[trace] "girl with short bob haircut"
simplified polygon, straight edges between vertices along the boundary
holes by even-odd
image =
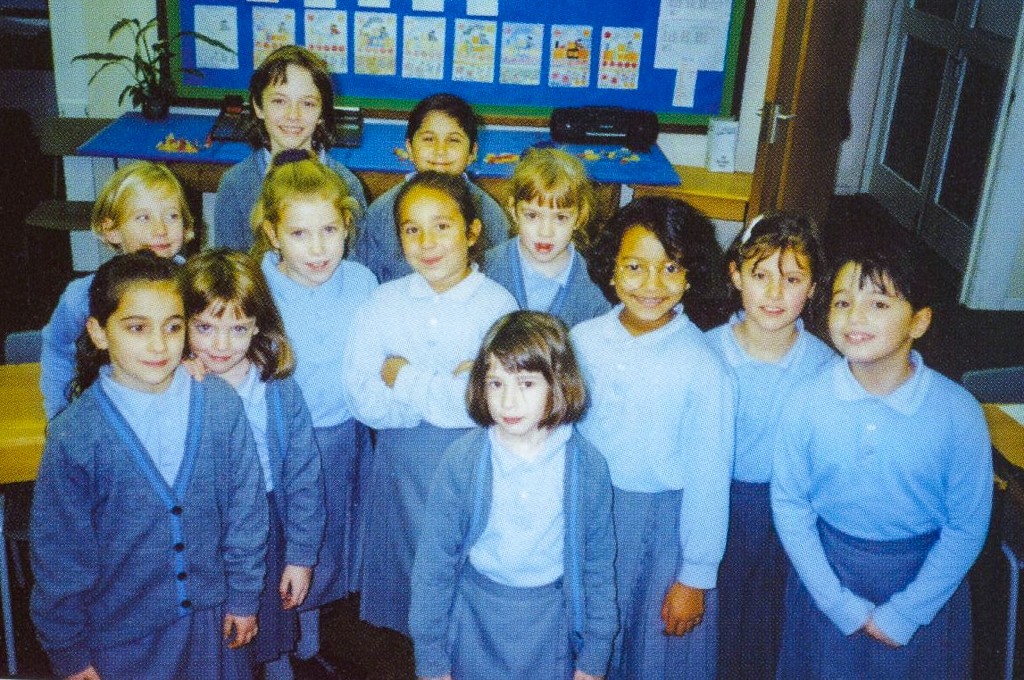
[[[601,455],[574,431],[573,425],[585,411],[586,391],[564,323],[546,313],[518,310],[499,319],[488,332],[471,370],[467,396],[469,412],[480,426],[449,446],[434,476],[413,568],[410,620],[418,676],[463,679],[495,676],[594,679],[606,674],[617,624],[613,569],[615,546],[611,517],[612,492],[607,467]]]

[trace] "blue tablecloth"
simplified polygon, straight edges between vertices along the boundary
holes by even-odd
[[[201,114],[174,114],[162,121],[148,121],[135,111],[123,115],[78,148],[77,155],[151,160],[163,162],[186,162],[229,165],[239,162],[252,151],[248,144],[236,142],[206,142],[215,117]],[[598,182],[626,184],[679,185],[679,179],[665,155],[656,145],[647,153],[634,153],[618,146],[556,145],[581,158],[592,178]],[[406,173],[413,169],[412,163],[405,158],[404,121],[367,121],[364,126],[362,145],[356,149],[334,148],[329,153],[355,172],[368,171]],[[478,159],[467,169],[471,176],[481,178],[504,178],[510,176],[515,166],[513,157],[533,145],[553,145],[548,130],[508,130],[483,127],[480,134]],[[193,151],[162,151],[156,147],[167,140],[171,134],[174,140],[183,140]]]

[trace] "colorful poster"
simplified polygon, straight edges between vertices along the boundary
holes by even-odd
[[[320,56],[326,61],[331,72],[342,74],[348,73],[348,51],[347,11],[316,10],[306,9],[305,14],[305,39],[307,48]]]
[[[252,15],[253,33],[253,50],[254,68],[258,67],[270,52],[282,46],[295,43],[296,23],[295,11],[291,9],[284,9],[255,7]]]
[[[496,22],[466,19],[457,19],[455,23],[454,47],[452,77],[453,81],[483,82],[490,83],[494,81],[494,70],[496,51],[497,27]]]
[[[355,73],[367,75],[396,75],[397,43],[397,16],[393,13],[364,12],[358,11],[354,15],[354,27]]]
[[[446,20],[442,17],[404,16],[403,24],[402,78],[442,80],[444,73],[444,58],[446,31]]]
[[[502,35],[499,79],[501,84],[540,85],[543,50],[543,24],[531,24],[511,22],[503,22],[502,27]]]
[[[233,7],[202,5],[196,5],[194,9],[194,25],[203,27],[202,32],[207,36],[223,43],[232,49],[232,53],[200,41],[195,41],[196,49],[196,66],[200,69],[208,68],[219,69],[238,69],[238,38],[237,9]]]
[[[610,27],[603,27],[601,31],[599,72],[597,85],[598,89],[617,89],[634,90],[638,88],[639,69],[643,34],[642,28]]]
[[[551,39],[549,47],[549,68],[548,85],[552,87],[580,87],[585,88],[589,86],[590,62],[592,47],[592,27],[580,25],[551,25]]]

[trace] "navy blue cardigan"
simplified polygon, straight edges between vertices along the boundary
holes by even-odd
[[[469,551],[486,527],[492,500],[492,467],[487,429],[475,428],[454,442],[446,451],[434,476],[412,570],[412,597],[409,626],[414,640],[417,676],[441,676],[451,671],[448,652],[449,616],[460,571]],[[574,431],[566,446],[564,512],[566,523],[564,562],[564,580],[577,669],[598,676],[605,676],[618,623],[613,566],[615,543],[611,512],[612,490],[607,465],[599,452]]]
[[[90,648],[118,645],[148,635],[195,611],[224,604],[228,612],[242,616],[255,615],[264,576],[264,557],[268,528],[266,492],[252,434],[239,397],[227,383],[211,375],[201,383],[192,382],[185,454],[174,486],[169,488],[98,381],[66,408],[50,425],[35,490],[31,521],[32,564],[36,580],[31,599],[31,612],[41,643],[60,677],[79,672],[92,663]]]

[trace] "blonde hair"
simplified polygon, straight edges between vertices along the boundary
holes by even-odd
[[[106,233],[109,227],[108,222],[119,225],[125,217],[125,206],[141,187],[150,190],[162,189],[177,199],[183,222],[185,242],[190,241],[194,234],[194,220],[190,210],[180,181],[166,165],[147,161],[139,161],[120,168],[112,175],[102,189],[93,206],[90,225],[94,233],[106,243]]]
[[[323,164],[309,151],[298,149],[290,149],[281,152],[274,158],[263,182],[261,193],[252,211],[250,221],[254,236],[254,243],[251,253],[257,261],[273,247],[263,227],[266,222],[276,228],[283,216],[285,210],[291,202],[316,198],[330,202],[346,222],[347,233],[346,246],[354,239],[360,208],[358,201],[350,195],[347,185],[338,174]]]
[[[562,150],[551,148],[530,148],[517,165],[509,182],[507,207],[510,214],[511,232],[515,236],[518,232],[515,213],[518,203],[536,201],[546,203],[555,208],[574,208],[578,210],[577,223],[573,232],[573,241],[577,248],[584,249],[588,246],[588,225],[592,217],[595,200],[595,189],[583,165],[578,158]]]
[[[258,332],[253,336],[246,357],[261,370],[261,379],[284,378],[293,372],[295,359],[278,310],[259,266],[247,254],[227,249],[215,249],[200,253],[190,258],[180,272],[180,284],[186,315],[191,318],[209,309],[213,317],[220,318],[232,303],[244,315],[254,318]]]

